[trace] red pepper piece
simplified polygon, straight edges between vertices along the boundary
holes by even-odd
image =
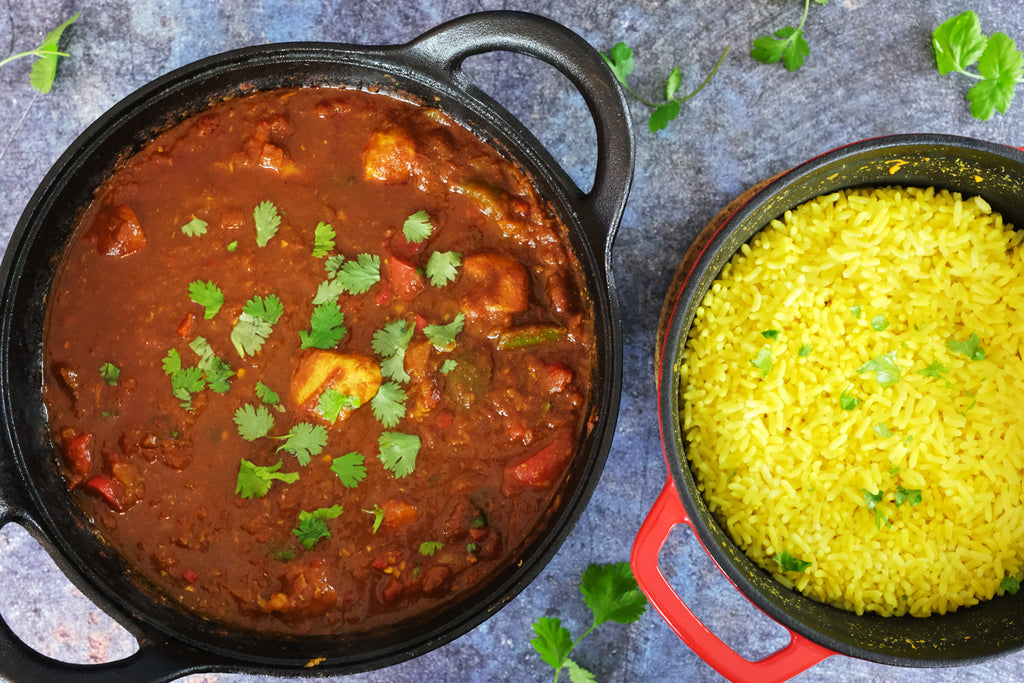
[[[177,328],[177,334],[181,337],[186,339],[192,336],[192,332],[194,324],[196,318],[195,314],[190,312],[186,315]]]
[[[391,255],[386,258],[386,274],[396,296],[404,300],[410,300],[416,297],[425,287],[425,280],[412,263]]]
[[[94,435],[90,433],[73,433],[62,440],[62,449],[65,461],[72,474],[83,477],[89,473],[92,460],[91,448]]]
[[[575,441],[569,433],[563,433],[553,441],[527,457],[516,465],[506,468],[505,475],[506,483],[512,483],[536,489],[544,489],[550,487],[563,473],[574,451]]]
[[[183,578],[190,584],[195,584],[198,580],[198,576],[196,572],[189,568],[183,571]]]
[[[106,475],[98,475],[91,478],[85,482],[84,487],[88,490],[97,494],[114,510],[118,512],[123,512],[124,508],[122,500],[123,496],[123,486],[115,480]]]

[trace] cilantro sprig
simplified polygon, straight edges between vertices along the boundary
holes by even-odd
[[[254,296],[243,306],[243,310],[230,334],[231,341],[239,355],[243,357],[257,353],[271,333],[273,328],[284,312],[283,302],[274,294],[270,294],[264,297]]]
[[[802,572],[811,567],[813,563],[796,557],[787,551],[781,551],[772,557],[778,565],[781,572]]]
[[[56,28],[48,32],[39,46],[31,50],[21,52],[9,56],[0,61],[0,67],[19,58],[30,57],[35,57],[30,72],[30,82],[33,88],[44,94],[50,91],[55,81],[58,59],[62,57],[70,57],[68,53],[59,51],[59,43],[65,30],[79,19],[80,11]]]
[[[635,66],[633,50],[624,42],[619,42],[602,56],[616,78],[626,91],[632,95],[637,101],[653,110],[648,121],[649,131],[654,132],[665,129],[668,123],[677,118],[682,105],[700,92],[710,81],[716,73],[728,54],[730,47],[726,46],[714,67],[701,83],[690,93],[678,96],[682,83],[682,73],[680,67],[676,66],[666,79],[664,90],[665,101],[651,101],[642,97],[634,91],[627,81]]]
[[[104,382],[110,386],[117,386],[120,377],[121,371],[117,366],[109,362],[101,364],[100,371],[100,375]]]
[[[268,244],[270,239],[276,235],[280,225],[281,217],[276,206],[271,201],[267,200],[257,205],[254,209],[253,214],[256,231],[256,242],[259,247],[264,247]]]
[[[399,432],[383,432],[378,440],[379,450],[378,457],[385,468],[393,473],[396,478],[403,478],[411,474],[415,470],[417,456],[422,443],[418,436]]]
[[[385,326],[374,333],[371,342],[371,346],[374,352],[383,357],[380,367],[383,375],[398,382],[407,382],[411,379],[404,367],[405,352],[410,342],[415,329],[412,323],[401,320],[389,321]]]
[[[299,524],[297,528],[293,529],[293,533],[307,550],[312,550],[316,543],[322,539],[332,537],[325,520],[338,518],[344,510],[340,504],[328,507],[316,509],[310,512],[304,510],[299,512]]]
[[[192,394],[202,391],[207,386],[202,369],[196,366],[184,368],[182,359],[179,352],[172,347],[162,361],[162,369],[170,378],[172,390],[172,395],[180,400],[180,406],[187,410],[192,410]]]
[[[432,285],[439,288],[445,286],[456,278],[458,274],[458,268],[461,264],[461,253],[452,251],[444,252],[433,252],[428,260],[426,267],[425,272]]]
[[[330,224],[319,222],[314,230],[314,243],[312,253],[315,258],[323,258],[335,248],[335,241],[336,233],[334,229]]]
[[[259,466],[243,458],[240,463],[236,484],[235,494],[248,499],[263,497],[268,493],[275,479],[289,484],[298,481],[299,473],[279,473],[283,463],[280,459],[274,466]]]
[[[343,486],[347,488],[354,488],[366,477],[367,473],[364,461],[364,456],[358,452],[351,452],[333,459],[330,470],[337,475]]]
[[[750,56],[754,59],[765,64],[779,63],[780,59],[788,71],[797,71],[804,63],[805,59],[810,53],[810,48],[804,36],[804,26],[809,12],[810,0],[804,0],[804,10],[799,24],[795,27],[790,25],[776,31],[771,35],[761,35],[753,41]],[[820,5],[827,5],[829,0],[813,0]]]
[[[942,76],[954,71],[977,81],[969,90],[966,97],[973,117],[982,120],[990,119],[995,111],[1005,114],[1013,100],[1016,86],[1024,80],[1024,52],[1018,49],[1014,40],[999,31],[987,37],[981,32],[979,18],[974,11],[966,11],[945,21],[933,31],[932,40],[938,70]],[[976,64],[977,71],[968,71]]]
[[[409,242],[416,243],[420,243],[429,237],[432,233],[434,228],[429,215],[426,210],[419,210],[412,214],[404,221],[403,228],[403,235]]]
[[[465,317],[460,311],[450,323],[442,325],[433,324],[425,326],[423,330],[424,334],[434,347],[440,351],[451,350],[455,345],[456,337],[462,332],[464,325]]]
[[[218,313],[224,302],[224,296],[221,290],[214,282],[209,281],[196,280],[189,284],[189,290],[190,300],[204,307],[204,319],[212,319]]]
[[[344,315],[336,301],[329,301],[316,306],[311,314],[310,327],[309,331],[304,330],[299,332],[301,349],[314,348],[327,350],[336,347],[347,332],[347,328],[343,325]]]
[[[558,617],[540,617],[533,622],[533,629],[536,635],[530,642],[543,661],[554,669],[554,679],[556,683],[562,670],[567,670],[572,681],[593,681],[593,675],[568,657],[582,640],[601,624],[611,621],[621,624],[633,623],[640,619],[647,607],[647,600],[640,590],[627,562],[611,564],[591,564],[582,573],[580,589],[584,602],[592,613],[592,622],[589,628],[574,640],[570,632]]]
[[[953,339],[947,340],[947,348],[951,351],[966,356],[968,359],[976,361],[985,359],[985,352],[980,343],[980,339],[976,333],[972,332],[967,339],[960,341]]]

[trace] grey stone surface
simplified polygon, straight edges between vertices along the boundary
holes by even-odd
[[[1024,102],[987,123],[971,119],[965,103],[967,79],[937,74],[930,47],[931,29],[966,7],[953,0],[834,0],[826,7],[812,3],[806,27],[812,54],[798,73],[756,63],[747,55],[752,37],[798,21],[803,5],[796,0],[669,0],[500,3],[489,0],[410,0],[406,3],[263,0],[0,0],[0,56],[34,47],[48,30],[79,9],[83,14],[63,43],[72,57],[62,62],[53,92],[44,96],[29,88],[27,59],[0,67],[0,245],[6,244],[23,208],[49,167],[81,130],[124,95],[170,69],[227,49],[276,41],[323,40],[365,44],[401,43],[446,19],[474,11],[505,8],[538,12],[568,25],[602,51],[624,39],[637,51],[633,87],[656,98],[671,67],[681,65],[685,90],[698,84],[727,43],[733,50],[715,79],[663,133],[646,130],[646,109],[633,102],[638,154],[634,187],[613,254],[624,334],[624,381],[620,417],[608,463],[589,508],[552,562],[521,595],[480,627],[440,649],[389,669],[346,677],[349,682],[545,680],[550,672],[529,647],[534,617],[557,616],[576,634],[589,624],[575,584],[587,563],[628,560],[632,540],[667,476],[657,435],[653,348],[658,313],[675,266],[700,228],[736,195],[757,182],[834,147],[868,137],[903,132],[955,133],[1013,145],[1024,144]],[[137,648],[131,637],[64,580],[40,546],[15,524],[0,529],[0,615],[35,650],[66,661],[93,663],[126,656]],[[471,59],[466,68],[476,82],[520,117],[582,186],[588,186],[594,170],[594,133],[580,98],[553,69],[519,56],[491,55]],[[674,531],[662,555],[662,568],[700,617],[747,657],[762,657],[787,643],[787,633],[758,612],[723,578],[688,531]],[[604,681],[714,681],[722,678],[694,654],[653,611],[632,626],[607,625],[588,638],[574,657]],[[949,669],[902,669],[835,655],[797,677],[797,681],[1024,681],[1024,655],[1013,654],[981,664]],[[977,4],[986,33],[1001,30],[1024,43],[1024,10],[1018,0],[993,0]],[[192,683],[266,680],[241,674],[209,673],[186,678]]]

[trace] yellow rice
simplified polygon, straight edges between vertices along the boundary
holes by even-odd
[[[962,199],[959,193],[896,187],[838,192],[809,202],[785,214],[742,247],[709,290],[697,312],[679,370],[687,451],[706,502],[737,544],[777,580],[817,600],[858,613],[925,616],[944,613],[1002,594],[1004,578],[1024,579],[1024,259],[1022,237],[980,198]],[[895,351],[896,382],[882,386],[875,371],[863,371],[864,364]],[[976,360],[950,349],[947,342],[965,340],[976,333],[985,358]],[[811,564],[807,570],[782,572],[776,556],[784,552]],[[896,493],[920,491],[920,503],[896,505]],[[751,364],[764,351],[772,364],[768,369]],[[843,395],[859,401],[850,411],[841,405]],[[866,493],[883,496],[870,510]],[[778,329],[774,340],[761,333]],[[931,366],[933,376],[918,374]]]

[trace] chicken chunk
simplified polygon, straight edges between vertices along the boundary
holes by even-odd
[[[319,406],[321,396],[328,390],[333,390],[348,398],[335,421],[344,421],[351,412],[375,396],[382,382],[379,365],[371,358],[356,354],[345,354],[330,350],[308,349],[300,357],[292,377],[290,397],[295,405],[325,420]]]

